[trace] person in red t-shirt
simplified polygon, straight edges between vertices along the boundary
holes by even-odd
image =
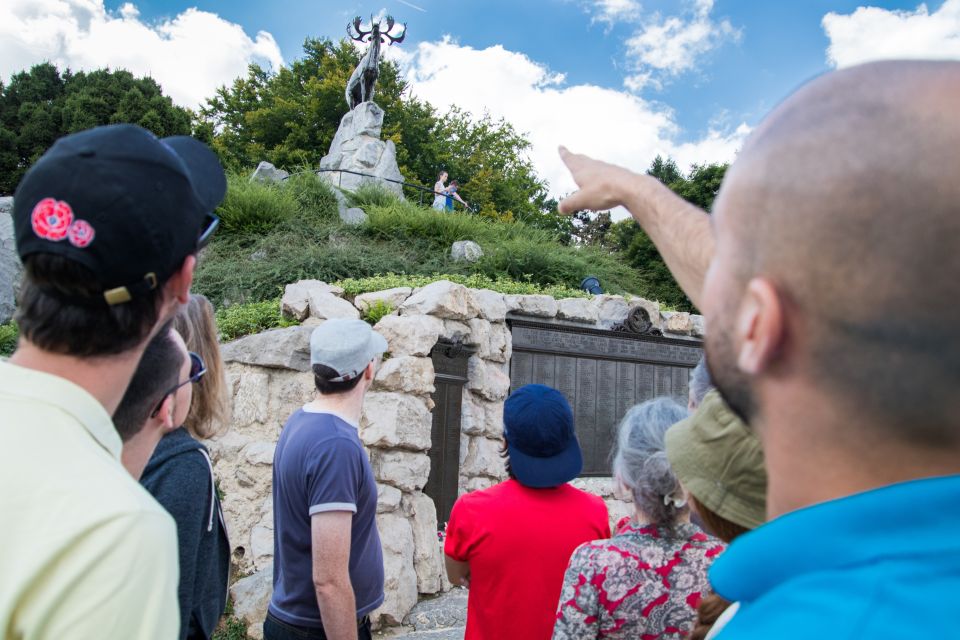
[[[575,434],[572,410],[561,392],[543,385],[527,385],[514,391],[504,405],[504,437],[509,479],[493,487],[461,496],[454,506],[446,529],[445,554],[447,573],[451,583],[470,587],[465,640],[545,640],[551,638],[564,572],[572,553],[581,543],[610,536],[607,508],[602,499],[566,484],[582,471],[582,454]]]

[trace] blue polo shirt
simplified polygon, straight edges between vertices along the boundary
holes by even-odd
[[[358,619],[376,609],[384,600],[384,572],[381,545],[376,524],[377,488],[367,455],[359,439],[356,427],[334,414],[309,412],[301,409],[294,413],[285,424],[274,454],[273,483],[274,518],[274,557],[273,592],[268,611],[281,620],[297,626],[319,628],[322,624],[312,577],[312,550],[311,521],[313,515],[326,512],[342,511],[353,512],[349,561],[349,574],[355,597]]]
[[[717,637],[721,640],[744,638],[810,639],[869,638],[956,638],[956,599],[960,589],[960,475],[899,483],[791,512],[739,538],[713,563],[709,577],[719,595],[742,604],[739,611]]]

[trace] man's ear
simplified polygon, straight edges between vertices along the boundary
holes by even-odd
[[[376,371],[377,361],[371,361],[368,365],[364,371],[364,379],[368,381],[373,381]]]
[[[738,311],[735,327],[736,343],[740,345],[737,362],[739,368],[747,374],[756,375],[769,367],[781,348],[786,335],[785,312],[783,301],[772,282],[763,278],[754,278],[747,284],[743,301]]]
[[[164,285],[165,293],[165,298],[176,301],[180,304],[187,304],[189,300],[189,296],[197,260],[196,256],[192,254],[186,257],[180,267],[168,280]]]
[[[163,434],[170,432],[177,426],[174,425],[175,403],[175,394],[170,393],[166,396],[160,405],[160,408],[153,420],[156,420]]]

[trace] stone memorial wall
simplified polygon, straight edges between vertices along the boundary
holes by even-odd
[[[539,295],[504,295],[488,290],[474,290],[443,280],[417,290],[400,288],[344,299],[343,291],[319,281],[302,281],[288,286],[282,301],[283,313],[303,324],[248,336],[222,346],[233,397],[233,417],[230,430],[208,443],[219,481],[238,579],[232,587],[236,615],[247,620],[252,635],[257,638],[269,598],[273,555],[272,458],[278,435],[288,416],[314,397],[314,385],[309,363],[309,335],[313,328],[330,317],[360,317],[375,300],[387,301],[394,310],[374,327],[388,340],[389,351],[366,398],[359,434],[370,456],[378,486],[377,521],[383,543],[387,599],[373,617],[379,625],[399,624],[423,594],[436,594],[451,587],[443,575],[443,560],[435,501],[423,491],[429,476],[435,373],[430,351],[440,342],[462,344],[470,348],[461,400],[458,485],[460,493],[489,487],[504,478],[504,465],[500,455],[503,403],[511,388],[510,365],[514,345],[508,321],[550,323],[557,326],[608,329],[623,321],[631,307],[643,306],[663,334],[691,340],[689,353],[681,343],[668,345],[691,362],[703,324],[697,315],[663,313],[650,301],[603,295],[588,299],[557,300]],[[613,522],[632,511],[630,505],[616,497],[610,478],[579,478],[574,484],[605,498]],[[600,334],[584,339],[583,350],[590,351]],[[614,394],[610,400],[618,411],[625,401]]]

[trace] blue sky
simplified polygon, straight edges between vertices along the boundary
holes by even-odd
[[[381,0],[376,2],[207,0],[3,0],[0,4],[0,79],[45,59],[77,70],[110,66],[153,76],[178,103],[195,108],[219,86],[242,74],[250,61],[273,68],[299,57],[306,36],[340,39],[350,18],[386,12],[409,24],[408,40],[388,53],[403,67],[413,92],[443,110],[456,104],[473,113],[503,117],[530,136],[530,158],[558,196],[573,188],[555,153],[558,143],[642,171],[656,154],[672,155],[684,169],[694,163],[729,161],[766,112],[798,85],[815,75],[868,60],[895,57],[960,58],[960,0],[907,1],[803,0],[784,1],[710,0]]]

